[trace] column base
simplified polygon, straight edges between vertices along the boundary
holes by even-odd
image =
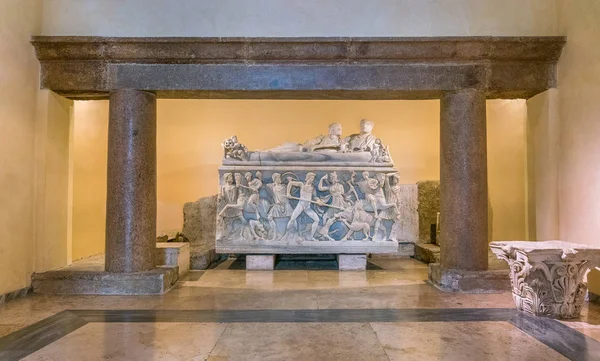
[[[153,295],[166,293],[178,282],[178,266],[162,266],[150,271],[133,273],[112,273],[101,271],[73,271],[66,269],[32,274],[32,281],[33,292],[41,294],[65,294],[76,295],[80,294],[101,295]]]
[[[339,271],[362,271],[366,270],[367,258],[366,254],[338,254],[337,256]]]
[[[246,255],[246,270],[264,270],[262,271],[274,270],[275,263],[275,259],[276,255]]]
[[[492,270],[478,271],[456,270],[445,270],[441,268],[439,263],[430,263],[428,269],[428,277],[430,282],[439,289],[445,292],[482,293],[494,293],[507,292],[511,290],[510,278],[505,270]]]

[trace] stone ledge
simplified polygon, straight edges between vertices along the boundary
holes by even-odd
[[[430,263],[428,270],[428,277],[430,282],[439,289],[445,292],[482,293],[491,293],[510,292],[511,288],[509,275],[507,270],[494,270],[478,271],[456,270],[442,270],[439,263]]]
[[[85,294],[108,295],[143,295],[164,294],[174,286],[178,279],[178,266],[162,266],[150,271],[134,273],[111,273],[100,271],[79,271],[59,270],[32,274],[32,282],[33,292],[41,294]]]
[[[432,263],[440,263],[440,246],[428,243],[426,244],[416,244],[415,247],[414,258],[418,260],[429,264]]]

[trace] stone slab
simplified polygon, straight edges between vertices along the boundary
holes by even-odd
[[[446,292],[481,293],[492,293],[509,292],[511,289],[510,279],[508,273],[504,270],[469,271],[463,270],[442,270],[439,263],[430,263],[428,270],[428,277],[430,282],[439,289]]]
[[[156,265],[179,266],[179,275],[180,277],[188,273],[190,266],[190,246],[189,242],[160,242],[156,244],[157,251],[156,258]]]
[[[338,254],[342,253],[349,254],[393,254],[398,252],[398,244],[394,242],[351,241],[323,241],[319,242],[313,241],[305,241],[294,244],[278,241],[254,241],[254,244],[250,245],[223,244],[217,245],[216,252],[228,254],[234,253],[243,254]]]
[[[420,244],[416,244],[415,247],[414,257],[418,260],[429,264],[432,263],[440,263],[440,247],[433,244],[423,243]]]
[[[41,294],[84,294],[107,295],[141,295],[164,294],[174,286],[178,279],[178,267],[162,266],[150,271],[134,273],[112,273],[97,271],[71,271],[67,269],[32,274],[32,282],[33,292]]]
[[[273,270],[275,265],[275,261],[276,255],[246,255],[246,270]]]
[[[339,269],[341,271],[362,271],[366,270],[367,258],[366,254],[340,254],[337,256]]]
[[[566,40],[562,37],[489,37],[335,38],[150,38],[68,37],[34,37],[32,41],[41,64],[41,86],[73,99],[105,99],[111,89],[135,89],[155,91],[158,97],[171,98],[273,98],[296,99],[438,99],[442,92],[466,88],[480,89],[493,98],[527,98],[556,85],[556,64]]]

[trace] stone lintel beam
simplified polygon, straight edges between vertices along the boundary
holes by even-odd
[[[92,37],[33,37],[32,41],[41,64],[41,86],[73,99],[107,98],[112,89],[137,89],[154,91],[158,97],[175,98],[266,98],[301,99],[413,99],[438,98],[443,92],[466,88],[482,90],[488,98],[526,98],[556,85],[556,64],[565,42],[564,37],[517,37],[371,38],[114,38]]]

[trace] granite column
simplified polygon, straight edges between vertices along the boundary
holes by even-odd
[[[481,90],[467,89],[444,94],[441,99],[440,151],[441,223],[441,248],[440,261],[441,269],[475,271],[488,270],[488,193],[487,170],[486,109],[486,96]]]
[[[156,228],[157,205],[156,192],[156,96],[149,92],[128,89],[111,91],[109,112],[108,148],[107,200],[106,209],[106,251],[105,268],[106,272],[124,273],[148,271],[155,268]]]

